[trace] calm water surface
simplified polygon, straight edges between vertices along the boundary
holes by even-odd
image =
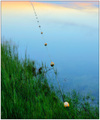
[[[98,74],[99,69],[98,67],[99,63],[98,59],[99,53],[98,54],[99,44],[99,39],[98,34],[99,36],[98,25],[98,3],[96,2],[39,2],[33,3],[38,16],[39,22],[37,24],[37,20],[34,14],[31,4],[28,2],[2,2],[2,37],[4,37],[8,40],[12,40],[15,44],[19,46],[19,52],[20,58],[24,58],[25,54],[25,50],[27,49],[27,54],[29,55],[30,59],[37,61],[37,63],[42,63],[40,62],[46,63],[47,66],[50,66],[50,59],[48,55],[47,49],[43,46],[46,41],[48,44],[48,50],[53,62],[55,63],[55,68],[57,68],[58,74],[58,79],[60,83],[61,87],[65,93],[71,90],[71,89],[75,89],[79,91],[83,94],[90,93],[98,99],[99,93],[99,72]],[[49,75],[49,72],[48,74],[50,77],[51,83],[52,81],[54,85],[58,83],[53,79],[51,79],[55,77],[53,75]],[[40,24],[43,32],[43,36],[41,36],[40,32],[41,32],[38,26]]]

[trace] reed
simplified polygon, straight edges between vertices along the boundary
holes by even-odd
[[[1,44],[1,118],[4,119],[54,119],[98,119],[99,117],[99,110],[98,105],[94,106],[93,107],[91,103],[93,101],[93,97],[91,100],[91,96],[89,97],[82,97],[81,95],[74,91],[71,92],[66,95],[64,95],[64,99],[68,101],[70,105],[70,107],[66,108],[64,107],[63,103],[59,98],[56,91],[54,91],[53,87],[49,86],[46,77],[44,77],[44,74],[40,73],[37,74],[36,71],[35,62],[30,60],[26,56],[24,60],[20,60],[18,55],[17,48],[15,45],[11,46],[9,42],[5,40],[5,42]]]

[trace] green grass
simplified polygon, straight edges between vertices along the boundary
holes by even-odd
[[[57,93],[53,88],[48,85],[46,77],[41,73],[42,74],[37,74],[36,71],[35,62],[30,60],[26,57],[25,56],[25,60],[19,60],[18,56],[17,49],[15,46],[11,46],[9,42],[5,41],[7,42],[2,43],[1,46],[1,118],[4,119],[38,119],[48,119],[57,119],[77,119],[86,119],[84,118],[91,119],[98,119],[99,117],[99,111],[98,107],[90,105],[93,99],[89,102],[87,101],[91,98],[87,96],[83,97],[78,93],[74,91],[73,91],[69,94],[68,92],[67,96],[64,95],[65,100],[69,102],[70,106],[69,108],[64,108],[63,102],[59,99],[56,93]]]

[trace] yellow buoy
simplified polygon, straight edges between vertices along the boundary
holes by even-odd
[[[69,107],[69,103],[68,102],[64,102],[64,107]]]
[[[54,66],[54,62],[51,62],[50,66],[51,65],[52,68]]]
[[[46,43],[43,45],[47,46],[47,43]]]
[[[43,32],[40,33],[43,34]]]

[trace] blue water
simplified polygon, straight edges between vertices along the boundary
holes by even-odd
[[[61,11],[60,15],[57,11],[50,10],[52,14],[48,14],[48,11],[44,13],[41,8],[41,13],[38,11],[37,6],[35,6],[37,11],[40,23],[42,27],[42,29],[44,33],[44,37],[43,39],[40,33],[41,32],[38,27],[38,24],[30,4],[30,12],[25,14],[18,13],[12,12],[11,14],[8,10],[7,14],[3,14],[3,10],[2,13],[2,37],[4,37],[8,40],[12,40],[15,44],[19,46],[19,55],[20,59],[25,57],[25,52],[27,49],[27,53],[30,59],[34,60],[39,64],[43,62],[45,64],[50,67],[50,62],[51,62],[49,57],[48,54],[51,56],[52,60],[55,64],[55,68],[57,69],[58,73],[58,79],[60,83],[62,89],[65,93],[73,89],[75,89],[80,92],[84,95],[88,93],[92,94],[98,101],[99,93],[99,39],[98,16],[98,12],[88,13],[89,12],[84,12],[80,10],[80,12],[73,13],[73,12],[69,14],[65,11]],[[52,83],[57,85],[57,82],[53,79],[54,77],[55,76],[50,74],[50,79]],[[43,45],[45,41],[48,43],[48,51],[47,53],[47,49]],[[66,1],[67,6],[68,8],[68,3]]]

